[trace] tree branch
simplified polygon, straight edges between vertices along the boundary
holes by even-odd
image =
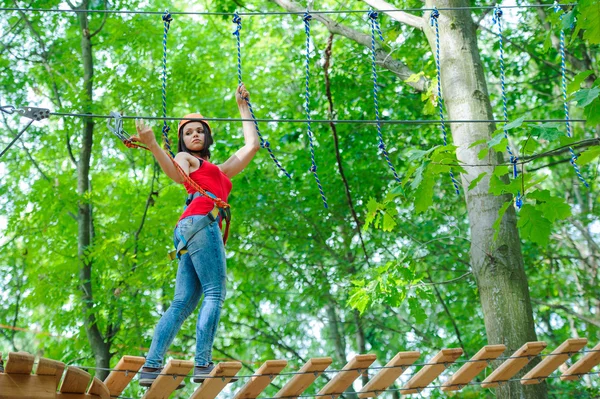
[[[399,22],[416,28],[420,30],[423,30],[424,21],[423,18],[398,10],[399,11],[386,11],[385,14],[389,15],[393,19]],[[376,9],[381,10],[391,10],[396,8],[396,7],[382,0],[363,0],[363,1]]]
[[[371,37],[358,31],[338,23],[331,19],[320,14],[315,14],[312,19],[320,21],[332,34],[338,34],[356,42],[368,48],[371,46]],[[399,76],[404,81],[415,74],[411,69],[401,62],[390,57],[388,52],[380,48],[376,50],[375,59],[383,67],[389,70]],[[288,11],[297,12],[305,11],[305,8],[290,0],[270,0]],[[422,77],[416,82],[406,82],[406,84],[414,88],[418,91],[426,91],[428,84],[427,78]]]
[[[546,303],[542,301],[532,298],[532,302],[541,305],[546,306],[550,308],[562,310],[566,313],[576,317],[581,320],[585,322],[593,325],[600,328],[600,320],[590,318],[580,314],[569,308],[565,306]]]
[[[92,38],[102,30],[104,26],[107,19],[108,13],[104,13],[103,19],[98,29],[96,30],[91,34],[90,35],[90,39]],[[104,8],[105,10],[109,7],[107,7],[107,2],[108,1],[104,0]]]

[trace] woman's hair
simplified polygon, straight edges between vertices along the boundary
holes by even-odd
[[[200,152],[200,157],[204,159],[210,159],[210,147],[213,143],[213,139],[210,127],[204,122],[200,122],[203,127],[205,136],[203,149]],[[178,133],[178,152],[185,152],[192,153],[186,146],[184,142],[183,136],[183,132],[185,127],[188,123],[182,125]]]

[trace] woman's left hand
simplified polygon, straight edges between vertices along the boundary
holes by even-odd
[[[237,87],[236,92],[236,99],[238,106],[239,107],[247,105],[247,101],[249,98],[249,93],[244,84],[242,83]]]

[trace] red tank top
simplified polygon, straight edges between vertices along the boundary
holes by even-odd
[[[227,202],[228,196],[232,188],[231,180],[215,165],[205,160],[201,164],[200,168],[189,174],[190,178],[195,182],[203,189],[213,194],[217,197]],[[207,215],[214,207],[214,201],[204,196],[199,196],[193,200],[189,206],[184,211],[179,220],[192,215]],[[184,181],[184,186],[190,195],[197,191]]]

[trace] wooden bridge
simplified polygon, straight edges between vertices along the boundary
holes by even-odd
[[[119,397],[141,368],[145,361],[143,357],[123,356],[106,379],[102,381],[79,368],[58,361],[40,358],[33,373],[34,356],[24,352],[10,352],[7,358],[4,373],[0,373],[0,399],[107,399]],[[457,391],[466,386],[494,360],[503,361],[486,379],[476,384],[486,388],[493,388],[510,380],[547,346],[543,341],[526,343],[509,357],[500,358],[506,349],[505,345],[489,345],[484,347],[468,361],[457,361],[463,352],[461,348],[443,349],[421,367],[398,391],[402,395],[418,393],[425,389],[452,364],[461,363],[461,367],[439,387],[444,391]],[[377,358],[374,354],[357,355],[340,370],[335,371],[331,379],[315,395],[335,399],[370,369],[378,371],[357,393],[360,398],[375,397],[388,389],[409,367],[413,366],[420,356],[418,351],[399,353],[383,367],[371,367]],[[551,353],[543,356],[543,360],[519,380],[524,385],[541,383],[574,354],[579,353],[587,343],[587,339],[568,339]],[[194,362],[183,360],[170,360],[142,399],[166,399],[173,393],[180,383],[193,370]],[[291,377],[273,398],[297,398],[333,363],[330,357],[310,359],[299,371],[290,373]],[[238,376],[246,383],[233,394],[233,399],[253,399],[258,397],[287,366],[287,360],[267,360],[252,376]],[[191,394],[190,399],[214,399],[241,369],[243,364],[234,361],[219,363],[204,382]],[[561,380],[575,380],[586,374],[600,362],[600,343],[594,349],[589,350],[560,376]]]

